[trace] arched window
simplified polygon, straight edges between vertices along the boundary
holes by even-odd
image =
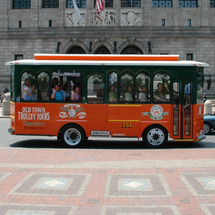
[[[210,0],[210,7],[215,7],[215,0]]]
[[[41,72],[40,72],[37,79],[38,85],[38,93],[40,100],[45,101],[49,101],[50,95],[49,97],[50,92],[49,88],[50,84],[50,79],[49,74],[45,71]]]
[[[125,102],[133,102],[134,100],[134,80],[132,74],[129,72],[126,72],[122,73],[122,74],[120,78],[120,101]]]
[[[22,74],[21,79],[21,101],[37,101],[37,93],[36,78],[34,73],[32,72],[34,71],[26,71]]]
[[[104,78],[101,74],[97,73],[90,75],[89,79],[88,77],[87,88],[87,95],[88,103],[103,103],[104,101]]]
[[[117,102],[118,100],[118,92],[117,88],[118,76],[116,72],[110,72],[108,75],[109,80],[108,83],[109,90],[108,95],[108,101],[111,102]]]
[[[73,46],[72,49],[71,47],[67,53],[68,54],[86,54],[86,51],[85,53],[84,49],[79,46]]]
[[[104,46],[102,46],[98,48],[95,52],[95,54],[111,54],[109,50]]]
[[[149,102],[150,100],[150,76],[144,72],[140,72],[136,77],[136,79],[135,100],[138,102]]]
[[[159,72],[154,76],[153,83],[153,88],[154,98],[154,102],[170,102],[170,76],[165,72]]]
[[[122,50],[121,54],[143,54],[142,50],[135,46],[128,46]]]

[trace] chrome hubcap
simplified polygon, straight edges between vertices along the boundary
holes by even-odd
[[[162,144],[163,143],[165,139],[165,135],[163,131],[161,129],[157,128],[152,128],[147,134],[147,139],[150,144],[154,146],[158,146]]]
[[[81,140],[81,134],[79,130],[74,128],[71,128],[67,130],[66,131],[64,134],[64,139],[67,144],[71,146],[75,146],[75,145],[79,144],[79,143]]]
[[[210,132],[210,128],[208,124],[204,124],[204,133],[207,134]]]

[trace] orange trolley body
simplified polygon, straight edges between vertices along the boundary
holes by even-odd
[[[167,142],[168,138],[177,141],[198,141],[205,138],[203,131],[203,102],[191,102],[189,106],[189,114],[186,113],[186,105],[183,100],[185,96],[184,87],[187,82],[184,80],[179,80],[177,76],[175,81],[181,94],[178,98],[178,102],[174,102],[173,98],[174,84],[171,83],[170,99],[168,103],[162,102],[155,102],[153,99],[153,92],[151,92],[151,97],[150,102],[143,103],[139,102],[122,102],[112,103],[107,101],[102,103],[96,102],[89,103],[86,99],[81,102],[43,102],[39,100],[32,102],[17,101],[18,96],[10,103],[11,126],[9,132],[15,135],[38,135],[57,136],[61,142],[70,147],[76,147],[82,145],[89,138],[135,137],[143,140],[147,146],[155,147],[161,147]],[[137,55],[133,56],[111,55],[106,56],[100,55],[50,55],[36,54],[34,60],[28,60],[8,62],[7,65],[11,65],[13,69],[20,65],[24,65],[25,69],[33,65],[40,66],[54,65],[59,66],[69,65],[74,66],[80,65],[95,66],[115,66],[118,68],[121,66],[132,68],[132,66],[155,66],[164,68],[166,66],[168,72],[168,67],[175,67],[202,68],[207,66],[207,64],[190,61],[178,61],[178,56],[167,55],[165,56],[150,55],[144,56]],[[193,95],[195,90],[197,90],[196,84],[196,80],[191,80]],[[153,83],[151,83],[151,91],[153,88]],[[16,75],[15,77],[15,86],[16,84]],[[194,95],[192,100],[195,101]],[[88,80],[85,77],[84,81]],[[84,93],[87,94],[87,89]]]

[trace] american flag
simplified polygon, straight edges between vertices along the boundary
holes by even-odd
[[[98,19],[100,15],[100,13],[103,9],[104,11],[104,4],[103,0],[96,0],[96,6],[97,14],[96,15]]]

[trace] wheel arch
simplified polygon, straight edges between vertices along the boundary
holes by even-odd
[[[204,121],[204,123],[208,124],[212,127],[210,128],[214,128],[214,127],[210,121]]]

